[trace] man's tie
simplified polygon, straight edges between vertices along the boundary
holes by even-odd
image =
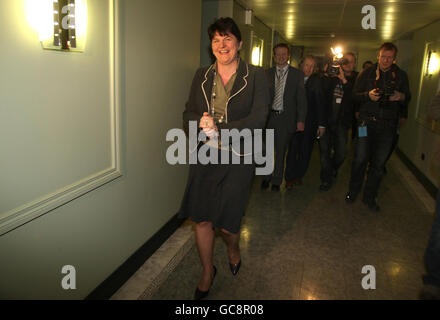
[[[274,102],[272,108],[272,109],[277,110],[282,110],[283,100],[283,80],[286,70],[279,70],[276,76],[275,87],[275,93]]]

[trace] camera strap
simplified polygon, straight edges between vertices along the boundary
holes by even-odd
[[[380,79],[381,75],[380,71],[379,64],[377,64],[376,73],[376,77],[374,82],[373,83],[373,88],[378,88],[378,83]],[[392,80],[396,85],[397,83],[397,73],[396,71],[397,69],[395,64],[394,63],[391,67],[390,72],[391,70],[391,76]]]

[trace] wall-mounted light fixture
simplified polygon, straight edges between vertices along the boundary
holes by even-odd
[[[248,25],[252,25],[252,19],[253,11],[250,9],[246,9],[245,12],[245,24]]]
[[[263,56],[264,40],[259,38],[255,35],[251,38],[253,39],[252,43],[251,62],[253,65],[258,66],[263,66]]]
[[[254,47],[252,51],[252,64],[256,66],[260,66],[261,60],[261,47],[258,45]]]
[[[436,73],[439,69],[440,65],[439,57],[437,53],[435,51],[431,50],[428,53],[427,58],[425,75],[430,76],[431,76]]]
[[[87,24],[87,0],[27,0],[26,6],[28,19],[33,27],[37,30],[41,44],[44,49],[54,50],[84,52],[85,47]]]

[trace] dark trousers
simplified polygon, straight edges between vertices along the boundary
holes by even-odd
[[[396,135],[396,127],[381,121],[367,121],[367,137],[358,137],[356,143],[354,159],[353,159],[349,190],[352,195],[357,195],[361,190],[367,165],[370,160],[370,165],[367,178],[364,189],[364,200],[368,202],[375,200],[384,172],[384,168],[390,153],[393,149],[393,145]]]
[[[435,219],[432,228],[427,248],[425,254],[425,266],[427,274],[423,278],[424,283],[440,287],[440,188],[437,193],[436,208]]]
[[[308,168],[313,148],[313,146],[316,134],[317,128],[311,128],[306,126],[305,130],[302,132],[296,132],[292,137],[290,143],[286,161],[285,180],[287,181],[291,181],[296,178],[303,178]]]
[[[352,130],[351,137],[353,141],[357,136],[357,123],[358,121],[355,115],[353,115],[352,124]]]
[[[286,113],[276,114],[278,113],[271,113],[268,120],[267,129],[274,129],[274,143],[275,153],[274,170],[271,175],[268,175],[263,178],[263,180],[271,183],[278,186],[282,184],[283,180],[285,165],[285,158],[287,149],[290,141],[293,134],[290,132],[289,123]]]
[[[336,123],[328,126],[323,136],[320,138],[319,143],[321,167],[321,181],[331,184],[334,176],[336,175],[337,171],[344,161],[347,153],[347,143],[348,129],[340,123]]]

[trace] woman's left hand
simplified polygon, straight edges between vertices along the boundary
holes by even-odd
[[[219,136],[218,131],[214,129],[210,129],[204,128],[203,130],[206,136],[211,139],[215,138]]]

